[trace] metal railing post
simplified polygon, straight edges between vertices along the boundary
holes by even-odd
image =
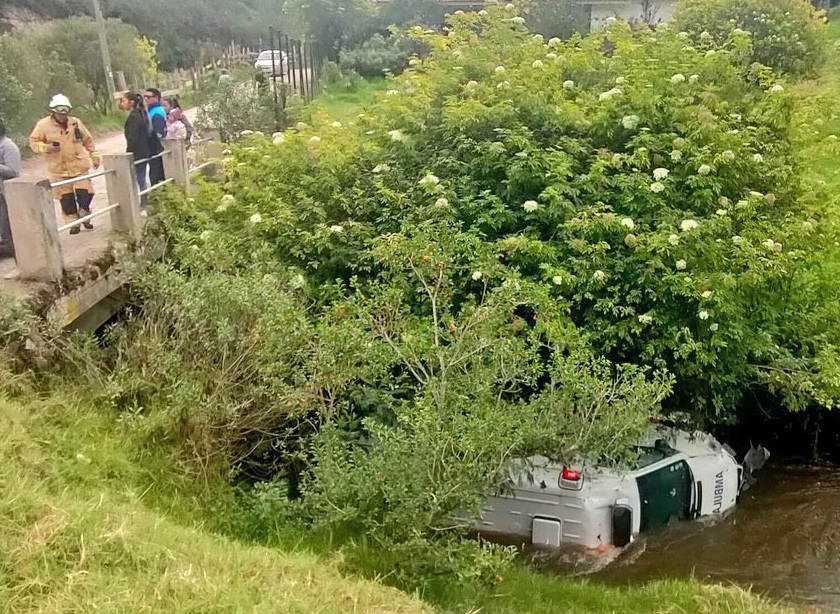
[[[166,153],[163,157],[164,171],[166,177],[173,179],[173,182],[187,191],[190,189],[189,180],[189,164],[186,152],[186,145],[184,139],[167,138],[163,140],[164,148]]]
[[[109,205],[119,204],[120,206],[110,212],[112,228],[116,231],[128,233],[133,238],[139,238],[142,222],[140,214],[140,206],[139,187],[135,170],[133,154],[127,153],[103,155],[103,164],[104,168],[113,172],[106,175],[106,188]]]
[[[40,180],[15,179],[4,181],[4,190],[7,201],[12,234],[15,246],[17,264],[22,280],[55,281],[61,279],[64,271],[64,261],[60,244],[55,208],[50,186],[50,181],[46,179]]]

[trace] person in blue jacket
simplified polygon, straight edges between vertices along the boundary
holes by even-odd
[[[152,149],[151,154],[155,156],[163,151],[163,146],[160,139],[165,138],[167,130],[166,113],[161,103],[161,91],[155,88],[150,88],[145,90],[144,97],[149,118],[152,127],[151,144]],[[152,160],[149,165],[149,178],[151,185],[155,185],[165,180],[164,168],[162,158],[159,157]]]

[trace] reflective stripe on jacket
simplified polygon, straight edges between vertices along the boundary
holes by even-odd
[[[98,159],[99,155],[96,151],[91,133],[78,118],[70,116],[66,127],[62,126],[50,116],[39,121],[33,130],[29,138],[29,145],[33,152],[46,155],[48,173],[54,178],[61,178],[74,177],[86,174],[90,168],[92,159]],[[47,148],[53,143],[59,143],[60,151],[56,153],[47,153]]]

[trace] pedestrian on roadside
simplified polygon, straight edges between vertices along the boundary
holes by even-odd
[[[122,95],[120,102],[120,108],[129,112],[124,128],[126,143],[126,151],[134,155],[137,182],[141,192],[146,190],[148,186],[147,177],[149,165],[148,159],[152,156],[153,144],[151,123],[141,95],[137,93],[129,92]],[[141,199],[142,215],[148,202],[148,194],[142,194]]]
[[[4,121],[0,118],[0,258],[11,258],[15,256],[14,247],[9,218],[7,203],[4,197],[3,182],[7,180],[19,177],[21,172],[21,156],[20,151],[16,144],[6,136],[6,127]]]
[[[186,143],[188,149],[191,145],[193,136],[195,132],[194,128],[186,114],[182,108],[177,98],[173,97],[164,99],[163,106],[167,114],[168,121],[174,112],[175,112],[179,121],[182,122],[186,130]]]
[[[164,148],[161,142],[166,136],[167,131],[166,120],[166,113],[161,102],[161,91],[155,88],[149,88],[144,93],[144,99],[146,106],[152,129],[152,155],[155,156],[162,152]],[[158,157],[149,162],[149,177],[151,185],[156,185],[165,180],[165,175],[162,157]]]
[[[100,168],[100,157],[95,147],[92,135],[79,119],[70,115],[72,106],[68,98],[61,94],[57,94],[49,102],[50,115],[38,122],[29,137],[29,147],[37,154],[46,154],[48,172],[54,183],[82,176],[88,173],[91,166],[95,169]],[[65,220],[69,223],[90,215],[94,191],[91,179],[83,179],[53,189],[54,196],[59,200]],[[70,228],[70,234],[79,234],[81,228],[76,224]],[[93,225],[89,220],[82,223],[86,229],[93,229]]]
[[[167,120],[167,138],[181,140],[188,144],[188,132],[182,117],[180,109],[174,108],[168,113]]]

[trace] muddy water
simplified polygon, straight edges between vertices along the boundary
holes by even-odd
[[[654,579],[694,577],[703,580],[737,584],[777,598],[785,598],[799,603],[818,605],[822,611],[840,613],[840,468],[775,467],[762,470],[759,482],[742,499],[737,509],[726,518],[710,526],[696,522],[680,524],[643,538],[629,547],[602,570],[591,575],[591,580],[614,584],[638,583]]]

